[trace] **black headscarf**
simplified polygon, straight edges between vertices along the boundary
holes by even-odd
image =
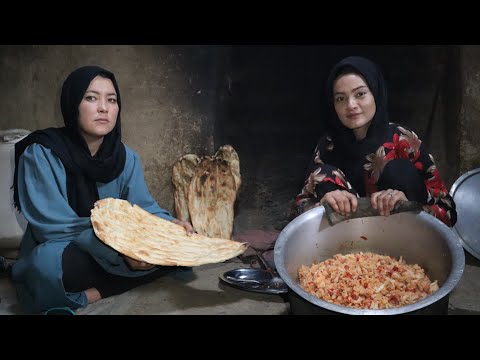
[[[109,71],[96,66],[84,66],[72,72],[66,79],[62,87],[61,100],[61,108],[65,126],[61,128],[51,128],[35,131],[15,145],[14,200],[16,208],[20,211],[18,188],[18,162],[25,149],[32,143],[38,143],[50,149],[61,161],[66,171],[66,185],[69,204],[79,217],[89,217],[94,204],[99,198],[96,182],[107,183],[118,177],[124,169],[125,161],[125,148],[121,141],[121,123],[120,119],[121,101],[119,89],[114,74]],[[104,137],[103,141],[97,153],[92,156],[84,139],[80,134],[78,126],[79,106],[91,82],[96,76],[106,77],[112,81],[116,92],[119,109],[116,125],[112,131]]]
[[[334,144],[334,148],[331,154],[331,163],[339,168],[346,174],[347,178],[360,195],[364,197],[364,191],[363,164],[366,162],[365,157],[369,154],[375,152],[384,141],[388,129],[387,94],[387,87],[383,76],[377,65],[365,58],[356,56],[352,56],[344,59],[337,63],[333,68],[327,80],[327,94],[329,115],[328,120],[328,132],[332,139]],[[359,74],[364,78],[368,86],[374,97],[376,106],[376,112],[368,129],[366,137],[362,140],[356,140],[352,130],[347,128],[342,124],[335,111],[333,91],[335,81],[339,75],[352,72]]]

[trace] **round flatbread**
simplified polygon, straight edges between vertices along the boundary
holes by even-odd
[[[95,233],[99,239],[119,252],[134,259],[156,265],[173,266],[197,266],[210,263],[219,263],[242,254],[247,248],[247,244],[227,239],[206,237],[195,233],[188,237],[184,227],[153,215],[136,205],[132,205],[126,200],[108,198],[97,201],[91,212],[91,221]]]
[[[239,157],[237,153],[231,145],[227,144],[218,149],[214,156],[220,157],[226,161],[229,165],[233,176],[235,181],[236,191],[238,192],[241,184],[240,165]]]
[[[181,157],[174,165],[172,169],[172,181],[175,188],[174,196],[175,210],[175,215],[177,219],[191,222],[188,206],[188,193],[190,184],[196,168],[200,161],[200,158],[194,154],[188,154]]]
[[[226,161],[219,157],[215,157],[205,156],[196,169],[190,185],[188,198],[190,215],[194,229],[199,233],[211,237],[218,237],[228,239],[232,238],[234,214],[234,204],[236,196],[236,189],[235,180],[230,167]]]

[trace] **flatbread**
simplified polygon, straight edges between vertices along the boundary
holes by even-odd
[[[209,237],[231,239],[233,230],[234,204],[241,182],[239,157],[233,147],[227,144],[220,147],[214,156],[204,156],[200,159],[196,154],[189,154],[182,156],[174,165],[172,169],[172,179],[175,189],[174,197],[175,201],[175,213],[177,218],[181,220],[190,221],[198,233]]]
[[[211,237],[218,237],[228,239],[232,238],[234,211],[234,204],[236,197],[236,183],[229,164],[223,158],[212,156],[205,156],[197,167],[191,182],[188,197],[189,205],[189,211],[193,227],[199,233]]]
[[[198,234],[186,235],[186,230],[181,226],[153,215],[136,205],[132,205],[126,200],[107,198],[97,201],[91,212],[91,220],[95,234],[102,241],[119,252],[134,259],[152,264],[170,266],[174,265],[183,266],[197,266],[210,263],[219,263],[242,254],[247,248],[247,244],[221,238],[211,238]]]
[[[238,193],[241,183],[240,166],[239,157],[237,153],[231,145],[226,144],[218,149],[214,156],[220,157],[226,161],[229,165],[235,180],[236,189]]]
[[[172,169],[172,181],[175,188],[174,196],[175,210],[175,215],[177,219],[191,222],[188,207],[188,193],[190,184],[196,168],[200,161],[200,158],[194,154],[188,154],[181,157],[174,165]]]

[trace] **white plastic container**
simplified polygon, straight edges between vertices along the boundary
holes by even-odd
[[[6,130],[0,130],[0,253],[6,256],[10,253],[17,251],[19,247],[21,240],[27,225],[25,218],[14,208],[13,201],[13,189],[12,189],[14,173],[14,149],[15,143],[27,136],[31,132],[23,129],[10,129]]]

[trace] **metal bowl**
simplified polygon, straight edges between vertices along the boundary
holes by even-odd
[[[304,213],[288,224],[279,235],[274,250],[274,260],[278,273],[293,292],[294,298],[300,298],[311,307],[311,313],[318,313],[319,308],[333,314],[369,315],[390,315],[410,313],[418,313],[422,310],[426,313],[432,313],[431,308],[440,301],[448,306],[448,295],[459,281],[464,271],[465,259],[462,245],[455,233],[450,228],[434,217],[424,212],[406,212],[388,216],[377,216],[352,219],[330,226],[327,220],[324,206],[320,206]],[[430,279],[438,281],[439,290],[422,300],[410,305],[380,310],[358,309],[337,305],[320,299],[303,290],[298,283],[298,270],[301,265],[310,265],[315,262],[323,261],[337,254],[361,252],[369,251],[398,258],[402,256],[409,265],[415,263],[424,268]]]
[[[232,286],[242,290],[267,294],[283,294],[287,292],[288,288],[284,281],[275,274],[267,270],[250,268],[238,268],[226,272],[220,276],[220,280]]]

